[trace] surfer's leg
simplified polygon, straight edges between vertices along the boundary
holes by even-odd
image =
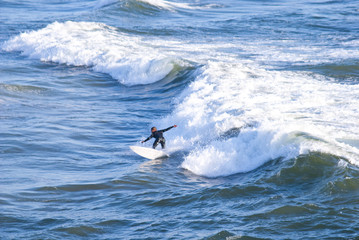
[[[159,141],[156,140],[153,144],[153,148],[154,150],[157,146],[159,142]]]
[[[160,141],[162,148],[163,149],[165,149],[165,140],[163,137]]]

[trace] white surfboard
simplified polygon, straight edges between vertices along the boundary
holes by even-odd
[[[169,155],[163,151],[157,150],[151,148],[136,146],[130,146],[130,149],[137,154],[145,158],[153,160],[156,159],[165,158],[169,157]]]

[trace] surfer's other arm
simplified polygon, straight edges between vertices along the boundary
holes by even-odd
[[[142,143],[146,142],[152,138],[153,136],[153,134],[151,134],[148,138],[140,142]]]

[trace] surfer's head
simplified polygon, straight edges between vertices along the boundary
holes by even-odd
[[[151,132],[153,132],[157,131],[157,128],[156,127],[152,127],[151,130]]]

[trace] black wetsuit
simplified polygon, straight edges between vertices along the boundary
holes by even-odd
[[[161,130],[156,131],[154,132],[146,139],[143,141],[145,142],[151,139],[151,138],[155,138],[155,142],[153,144],[153,149],[155,149],[160,142],[161,145],[163,150],[165,147],[165,138],[163,136],[163,132],[165,132],[173,128],[175,126],[171,126],[171,127]]]

